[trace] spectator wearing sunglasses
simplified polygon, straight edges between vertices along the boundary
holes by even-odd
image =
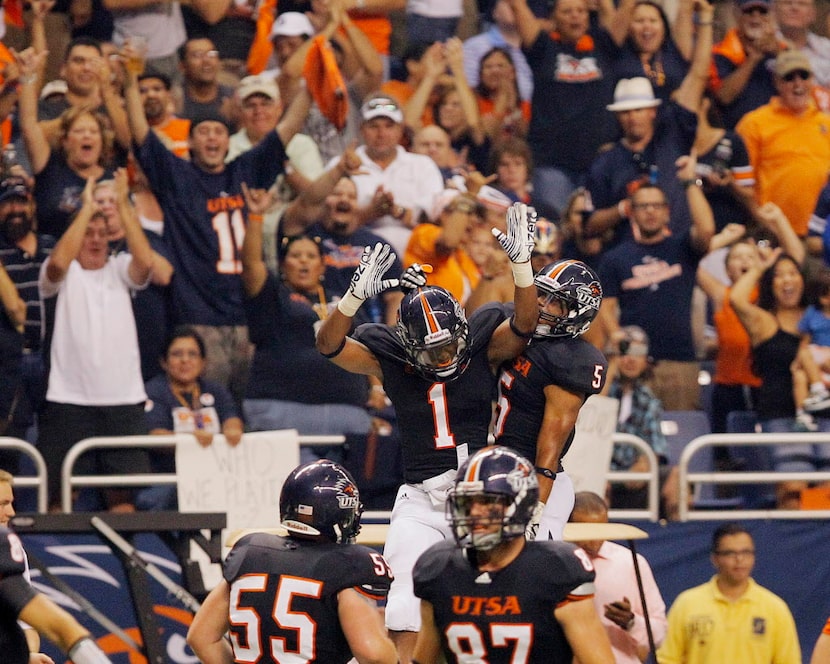
[[[756,177],[756,194],[759,204],[774,202],[781,208],[799,237],[806,236],[808,223],[830,168],[830,116],[817,108],[812,96],[814,82],[811,62],[800,50],[786,50],[777,56],[774,69],[774,81],[777,94],[770,102],[749,113],[741,120],[736,129],[745,142]]]

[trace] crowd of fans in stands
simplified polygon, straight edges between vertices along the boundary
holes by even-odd
[[[123,9],[123,3],[33,0],[21,16],[8,7],[0,26],[0,139],[4,145],[0,197],[0,418],[4,435],[29,437],[48,454],[51,507],[59,505],[60,462],[73,442],[92,436],[193,431],[205,446],[220,432],[238,443],[240,430],[298,429],[300,433],[358,436],[387,432],[393,418],[380,382],[345,373],[314,350],[314,331],[344,291],[366,245],[387,241],[397,254],[390,276],[415,262],[433,265],[428,282],[446,287],[470,312],[490,300],[512,301],[509,264],[490,233],[514,201],[532,204],[539,213],[536,268],[559,258],[579,258],[598,270],[606,294],[588,339],[608,355],[648,355],[635,377],[638,405],[647,411],[661,458],[665,441],[653,428],[662,410],[700,409],[699,363],[715,358],[713,432],[726,431],[728,410],[753,410],[764,431],[830,430],[826,331],[830,314],[826,283],[830,203],[830,45],[812,0],[678,0],[670,6],[654,0],[494,0],[467,17],[459,2],[383,0],[194,0]],[[107,473],[169,467],[169,461],[135,449],[91,459]],[[774,452],[776,466],[786,470],[820,468],[827,455],[818,447]],[[356,322],[394,321],[401,293],[384,293],[362,308]],[[109,509],[134,509],[135,495],[114,489],[104,496]],[[629,396],[620,413],[620,430],[638,431]],[[799,486],[788,486],[781,503],[797,507]],[[149,494],[141,504],[165,507],[172,497]],[[614,459],[636,468],[631,454],[617,452]],[[17,471],[14,457],[0,464]]]

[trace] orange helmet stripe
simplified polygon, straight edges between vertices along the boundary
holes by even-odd
[[[419,296],[424,312],[426,323],[430,333],[434,333],[439,331],[439,327],[436,320],[436,317],[433,312],[425,293],[421,292]]]

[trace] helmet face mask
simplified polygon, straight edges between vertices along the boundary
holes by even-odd
[[[458,377],[466,368],[469,361],[469,327],[459,303],[445,289],[435,286],[426,286],[412,291],[406,295],[400,306],[396,331],[404,346],[407,358],[419,374],[428,380],[446,382]]]
[[[538,483],[533,465],[526,459],[511,449],[504,447],[486,447],[470,457],[459,470],[454,487],[449,491],[446,510],[454,536],[459,546],[480,551],[488,551],[505,542],[523,535],[538,500]]]
[[[534,280],[537,290],[540,312],[539,321],[534,336],[538,338],[577,337],[587,330],[597,314],[602,300],[602,289],[596,273],[588,266],[580,261],[572,260],[564,260],[547,265],[538,272]]]
[[[283,486],[280,497],[280,523],[293,536],[341,544],[353,542],[360,529],[360,519],[363,509],[356,483],[346,469],[326,458],[297,467],[292,471]]]

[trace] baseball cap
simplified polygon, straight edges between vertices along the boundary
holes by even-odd
[[[661,104],[661,100],[655,98],[653,89],[649,80],[644,77],[636,77],[628,79],[621,79],[616,85],[612,104],[606,106],[607,110],[614,112],[656,107]]]
[[[770,0],[736,0],[736,4],[738,8],[742,11],[753,8],[758,7],[768,9],[772,6]]]
[[[41,90],[39,97],[42,100],[56,94],[65,95],[68,91],[68,86],[65,80],[61,79],[55,79],[45,84]]]
[[[497,212],[506,212],[512,203],[511,199],[506,195],[497,189],[488,185],[484,185],[479,190],[476,196],[477,200],[488,209]]]
[[[627,355],[639,357],[647,357],[649,350],[649,339],[647,334],[641,327],[634,325],[621,327],[622,336],[618,343],[621,355]]]
[[[285,12],[278,15],[273,24],[270,37],[272,39],[278,36],[303,36],[310,37],[316,33],[309,19],[304,13],[298,12]]]
[[[225,126],[229,133],[229,134],[234,131],[228,119],[217,112],[206,111],[201,113],[197,114],[190,118],[189,134],[192,135],[196,127],[200,124],[207,121],[217,122]]]
[[[813,70],[810,61],[802,51],[795,49],[789,49],[780,52],[776,58],[774,68],[775,75],[780,78],[794,71],[805,71],[813,74]]]
[[[237,89],[237,95],[239,99],[243,101],[256,93],[277,101],[280,97],[279,91],[275,81],[272,77],[265,75],[251,75],[243,78],[239,83]]]
[[[23,178],[19,177],[8,177],[0,182],[0,202],[13,198],[19,198],[28,199],[30,194],[30,190]]]
[[[390,97],[386,96],[372,96],[361,106],[361,115],[364,122],[371,120],[378,117],[386,117],[399,124],[403,122],[403,114],[397,101]]]

